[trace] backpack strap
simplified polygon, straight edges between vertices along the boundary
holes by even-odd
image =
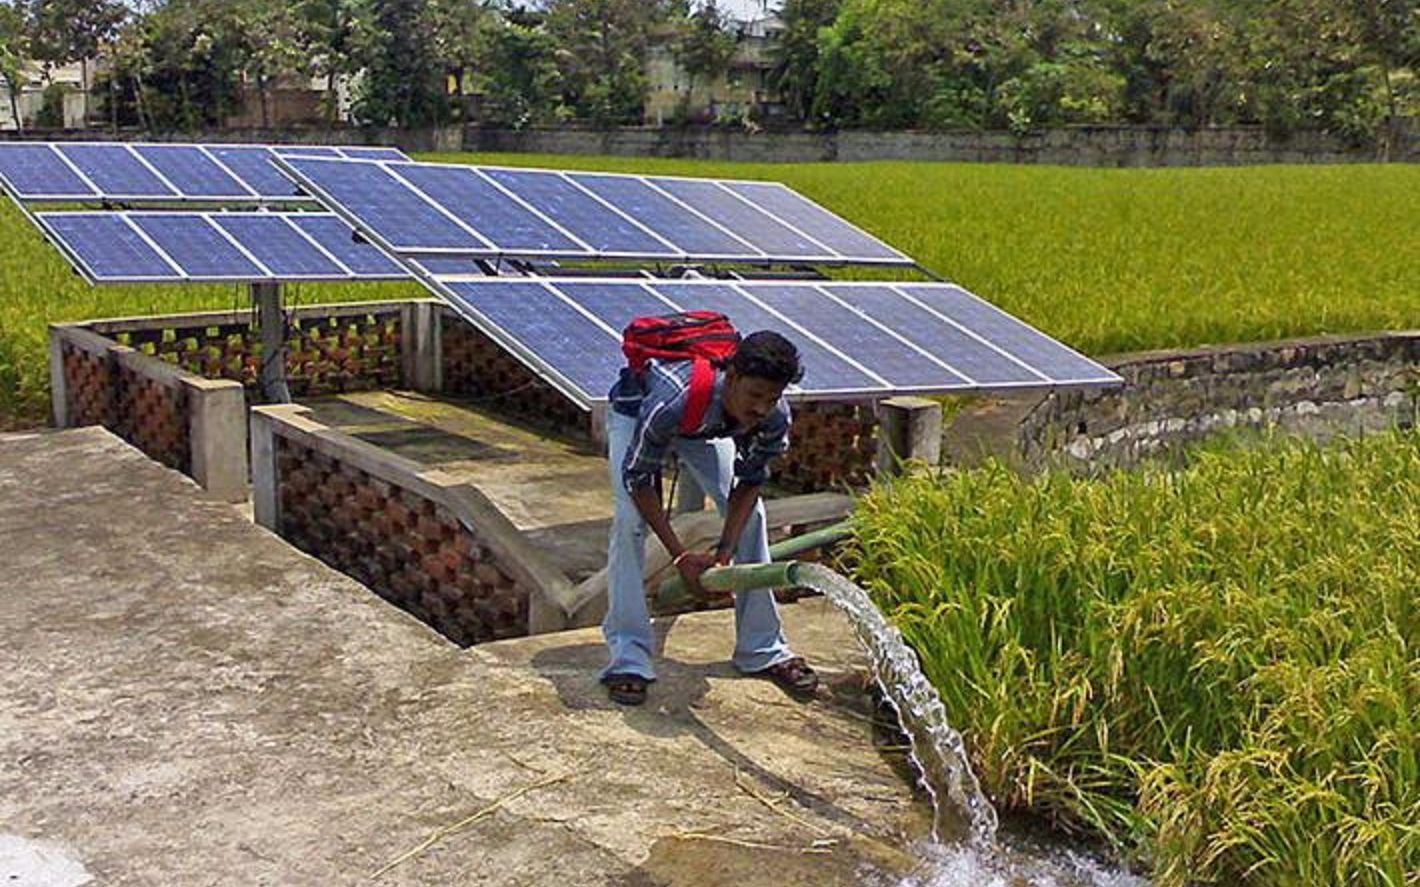
[[[701,426],[710,404],[714,392],[715,369],[710,360],[697,356],[692,363],[692,369],[689,381],[686,406],[680,426],[681,433],[687,435],[695,433]]]

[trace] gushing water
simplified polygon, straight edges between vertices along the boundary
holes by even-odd
[[[932,801],[934,812],[933,838],[963,843],[983,851],[994,845],[997,828],[996,812],[984,795],[968,763],[962,736],[949,724],[940,697],[920,669],[915,653],[909,648],[896,627],[890,624],[861,587],[821,565],[800,563],[794,578],[798,584],[822,592],[828,600],[848,615],[860,639],[869,652],[874,674],[910,740],[910,756]]]

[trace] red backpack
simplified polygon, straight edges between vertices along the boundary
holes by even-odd
[[[686,410],[679,428],[683,434],[691,434],[700,427],[712,397],[715,368],[724,366],[734,354],[740,341],[740,335],[725,315],[710,311],[695,310],[682,313],[634,318],[623,331],[622,349],[632,370],[644,376],[649,359],[693,361]]]

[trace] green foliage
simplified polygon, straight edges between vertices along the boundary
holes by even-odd
[[[673,44],[673,52],[680,66],[686,72],[688,83],[683,98],[682,116],[692,99],[697,81],[708,82],[726,70],[736,48],[735,38],[727,31],[727,22],[713,0],[689,10],[680,10],[678,19],[672,21],[678,32]]]
[[[640,123],[647,85],[643,68],[646,48],[652,26],[663,19],[664,9],[659,0],[552,0],[547,4],[546,29],[556,46],[564,103],[579,116],[601,125]]]
[[[489,37],[488,53],[479,75],[479,87],[488,102],[485,118],[492,123],[517,129],[531,125],[556,121],[562,108],[560,93],[560,75],[556,61],[556,44],[541,23],[525,22],[515,17],[498,19]]]
[[[856,516],[860,575],[916,648],[954,723],[962,728],[983,784],[1001,806],[1040,813],[1067,827],[1089,829],[1151,863],[1162,887],[1195,883],[1406,885],[1420,865],[1420,671],[1415,596],[1420,580],[1420,435],[1411,430],[1331,445],[1276,441],[1263,448],[1210,447],[1180,471],[1154,468],[1083,481],[1058,473],[1028,480],[999,465],[882,486],[863,500]]]
[[[9,115],[16,123],[17,128],[24,129],[17,97],[24,82],[24,64],[30,54],[30,43],[23,10],[19,5],[0,0],[0,85],[5,86],[9,99]]]
[[[435,34],[423,0],[362,0],[363,15],[368,16],[372,26],[364,35],[368,42],[357,48],[355,55],[363,69],[356,88],[354,115],[362,123],[379,126],[424,127],[446,124],[452,118],[452,110],[445,85],[446,68],[435,47]]]
[[[35,125],[40,128],[53,129],[59,129],[65,127],[65,97],[73,91],[67,84],[59,83],[51,83],[43,90],[41,107],[35,118]]]

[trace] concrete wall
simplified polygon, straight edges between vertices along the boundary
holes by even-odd
[[[1414,120],[1398,121],[1388,138],[1388,147],[1355,148],[1326,133],[1298,133],[1285,140],[1271,139],[1261,127],[1229,127],[1193,131],[1147,126],[1071,126],[1018,136],[1007,132],[963,130],[936,132],[871,132],[851,130],[834,133],[778,132],[751,133],[733,129],[629,127],[603,131],[568,127],[498,130],[469,127],[464,134],[465,150],[576,154],[683,157],[754,162],[796,162],[889,160],[995,162],[1106,166],[1180,166],[1296,163],[1374,162],[1388,152],[1388,160],[1420,162],[1420,134]]]
[[[1108,362],[1127,382],[1122,389],[1051,393],[1018,426],[1016,446],[1028,465],[1062,464],[1075,469],[1126,467],[1224,430],[1272,429],[1319,438],[1376,431],[1395,425],[1414,427],[1420,407],[1420,331],[1365,336],[1316,337],[1276,342],[1129,355]]]

